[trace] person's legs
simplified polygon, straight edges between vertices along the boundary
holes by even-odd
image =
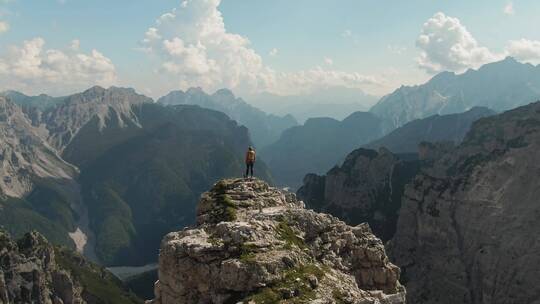
[[[250,166],[251,173],[251,177],[253,177],[254,163],[251,163]]]
[[[249,173],[250,165],[249,163],[246,163],[246,171],[244,177],[247,178]]]

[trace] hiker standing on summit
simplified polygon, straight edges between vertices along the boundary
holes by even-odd
[[[254,149],[250,146],[247,151],[245,159],[246,165],[246,172],[244,176],[246,179],[249,175],[249,173],[251,174],[251,178],[253,178],[253,169],[256,159],[256,153]]]

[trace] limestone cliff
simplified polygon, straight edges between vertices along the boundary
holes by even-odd
[[[405,291],[399,282],[400,269],[388,261],[382,242],[373,235],[366,224],[351,227],[334,217],[305,209],[303,203],[292,194],[270,187],[260,180],[221,180],[208,192],[203,194],[198,207],[197,227],[168,234],[162,241],[159,262],[159,280],[156,284],[154,304],[203,303],[405,303]]]
[[[320,212],[329,213],[353,225],[368,222],[376,235],[386,241],[392,237],[395,231],[404,186],[411,180],[418,171],[420,165],[420,161],[405,161],[384,148],[377,150],[357,149],[348,155],[342,166],[333,168],[325,175],[321,176],[310,174],[304,178],[304,185],[298,190],[297,195],[305,202],[308,207]]]
[[[23,112],[20,108],[8,99],[0,96],[0,172],[2,177],[0,180],[0,194],[13,197],[22,197],[26,195],[34,188],[36,180],[54,179],[59,180],[72,178],[76,173],[75,167],[62,160],[43,138],[44,136],[44,131],[33,126],[30,120]]]
[[[63,151],[71,142],[80,130],[90,121],[94,120],[100,130],[104,129],[110,121],[114,121],[117,126],[121,127],[133,125],[138,125],[138,120],[133,111],[133,106],[145,103],[152,103],[152,99],[136,93],[133,89],[119,88],[113,87],[106,89],[97,86],[89,89],[84,92],[66,97],[63,102],[54,107],[44,111],[41,117],[41,123],[48,129],[48,141],[59,151]]]
[[[103,303],[128,304],[141,303],[139,299],[124,290],[119,282],[109,273],[87,262],[81,257],[65,249],[54,248],[43,236],[34,232],[26,234],[23,238],[16,242],[11,239],[5,232],[0,232],[0,304],[21,303],[66,304],[99,304]]]
[[[408,291],[408,300],[412,303],[492,303],[540,303],[540,286],[537,281],[540,276],[540,245],[538,233],[540,229],[539,215],[540,211],[540,103],[535,103],[489,118],[484,118],[476,122],[462,144],[446,153],[431,166],[423,169],[406,189],[395,235],[389,247],[389,251],[403,271],[403,275]]]

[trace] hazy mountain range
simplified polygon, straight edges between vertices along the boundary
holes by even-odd
[[[484,65],[477,70],[469,70],[461,75],[450,72],[442,72],[423,85],[411,86],[403,86],[392,93],[382,98],[370,111],[385,121],[387,132],[415,119],[424,118],[436,114],[440,115],[464,112],[476,106],[486,107],[498,112],[507,110],[536,101],[540,96],[540,66],[536,66],[526,63],[520,63],[508,56],[505,60]]]
[[[450,142],[458,145],[469,130],[472,123],[477,119],[496,114],[487,108],[476,107],[464,113],[444,115],[436,115],[426,118],[412,121],[386,135],[383,130],[384,122],[370,112],[356,112],[341,122],[330,118],[311,118],[303,126],[299,126],[286,130],[278,141],[262,150],[261,154],[268,163],[277,183],[285,186],[298,187],[306,173],[322,174],[334,166],[340,164],[349,152],[360,147],[376,149],[383,147],[397,154],[417,154],[420,142]]]
[[[417,153],[419,144],[423,142],[450,142],[454,144],[459,144],[469,130],[472,124],[478,119],[497,114],[488,108],[480,107],[475,107],[463,113],[443,115],[434,115],[426,118],[414,120],[394,130],[385,136],[366,145],[364,147],[373,149],[386,148],[394,153]]]
[[[262,150],[260,154],[267,162],[277,183],[283,186],[297,187],[301,184],[303,176],[307,173],[322,173],[340,162],[350,151],[383,135],[382,130],[382,121],[370,112],[356,112],[341,121],[330,118],[312,118],[307,120],[304,125],[291,128],[283,132],[282,136],[278,141]]]
[[[288,95],[282,96],[269,93],[263,93],[254,95],[246,96],[249,103],[254,105],[266,112],[281,116],[289,114],[294,116],[300,123],[304,123],[307,119],[317,117],[327,117],[342,120],[354,112],[361,111],[366,111],[377,102],[378,98],[364,93],[361,89],[341,87],[331,87],[327,88],[321,88],[309,93],[297,95]]]
[[[252,106],[241,99],[235,97],[231,91],[224,89],[218,91],[211,95],[207,94],[199,88],[190,88],[186,92],[180,91],[174,91],[159,99],[158,103],[169,105],[186,105],[184,104],[196,105],[225,113],[231,118],[249,129],[254,144],[258,147],[262,147],[274,142],[278,139],[282,131],[298,124],[295,118],[289,114],[278,116],[266,113]]]

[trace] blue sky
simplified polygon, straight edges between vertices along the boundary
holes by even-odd
[[[389,93],[402,84],[416,84],[424,81],[440,70],[462,71],[510,55],[535,63],[540,57],[540,1],[528,0],[433,1],[345,0],[329,1],[307,0],[190,0],[186,1],[158,0],[147,1],[121,0],[110,1],[94,0],[0,0],[0,90],[12,88],[31,93],[67,94],[94,84],[130,86],[155,97],[173,89],[200,86],[210,91],[223,87],[228,87],[241,94],[265,91],[281,94],[298,94],[322,86],[341,86],[358,87],[377,95]],[[174,16],[162,22],[156,22],[162,15],[172,12]],[[156,35],[147,36],[150,28],[154,28]],[[424,25],[429,19],[431,26]],[[418,42],[423,32],[422,43]]]

